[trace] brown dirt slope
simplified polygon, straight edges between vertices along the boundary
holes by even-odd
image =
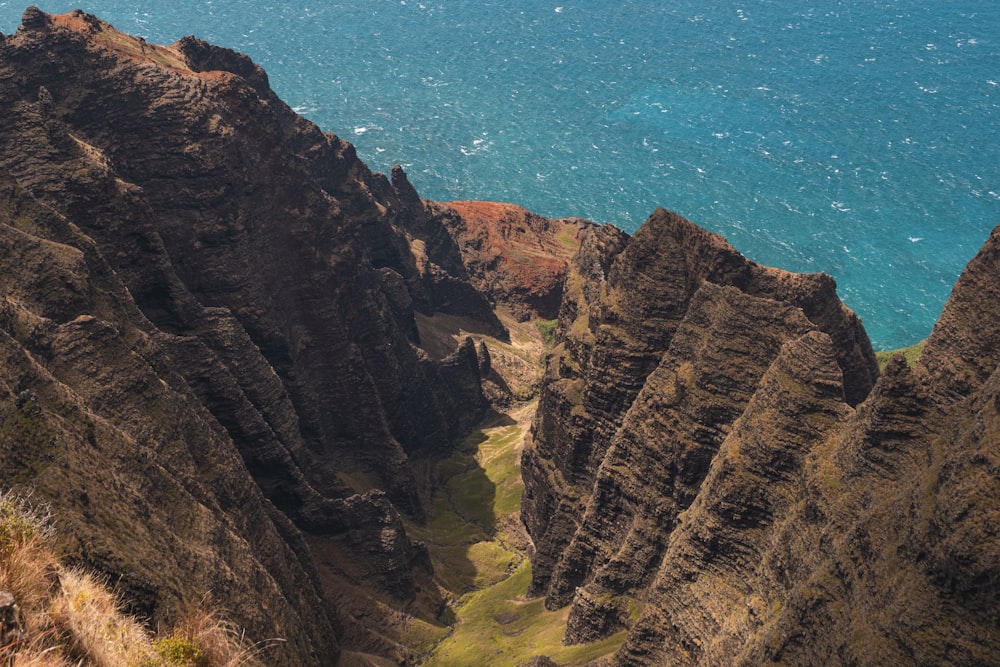
[[[493,202],[458,201],[434,206],[441,221],[456,241],[472,283],[496,305],[508,308],[517,320],[522,321],[532,318],[550,320],[557,318],[562,296],[563,285],[569,262],[578,250],[582,235],[595,224],[579,219],[550,219],[534,214],[519,206]]]

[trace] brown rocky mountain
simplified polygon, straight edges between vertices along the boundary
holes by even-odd
[[[1000,594],[1000,486],[996,413],[1000,232],[995,232],[960,280],[915,369],[898,356],[879,377],[862,325],[838,302],[829,277],[786,274],[745,261],[724,241],[667,212],[657,211],[632,239],[586,237],[567,284],[577,286],[567,294],[535,424],[534,443],[523,458],[526,492],[522,513],[536,546],[532,587],[553,608],[572,604],[565,642],[591,641],[627,626],[627,638],[611,665],[823,665],[1000,664],[1000,640],[996,612]]]
[[[267,664],[405,664],[418,658],[404,634],[409,619],[448,616],[428,551],[406,531],[427,514],[427,462],[448,454],[492,409],[482,392],[490,354],[467,341],[448,354],[422,338],[428,321],[453,317],[503,340],[504,321],[559,317],[530,441],[523,455],[523,520],[534,542],[531,592],[552,608],[571,608],[564,641],[578,644],[628,629],[612,665],[1000,664],[1000,526],[999,233],[995,233],[961,278],[916,368],[896,358],[881,375],[861,322],[841,304],[828,275],[793,275],[747,261],[723,239],[661,209],[632,238],[611,226],[542,218],[511,204],[424,202],[397,167],[388,178],[365,167],[350,144],[299,117],[271,92],[264,72],[245,57],[189,37],[164,47],[130,37],[82,11],[54,17],[30,7],[15,35],[0,35],[0,470],[3,487],[29,486],[55,509],[67,559],[107,574],[136,613],[156,624],[207,593],[253,640],[265,642]]]
[[[469,281],[458,245],[430,206],[419,199],[400,169],[388,180],[359,162],[352,146],[297,116],[269,90],[265,73],[243,56],[187,37],[166,48],[135,39],[80,11],[52,17],[31,7],[16,34],[0,37],[0,207],[3,373],[0,380],[1,467],[5,485],[29,483],[57,508],[69,558],[108,574],[137,612],[156,621],[207,592],[258,640],[281,637],[269,659],[273,664],[334,664],[340,640],[390,656],[405,651],[353,616],[376,608],[438,611],[443,601],[419,581],[431,578],[426,551],[408,538],[399,512],[419,521],[424,511],[411,459],[448,451],[489,409],[480,390],[479,361],[471,343],[438,361],[420,350],[415,314],[448,313],[476,318],[499,336],[504,331],[487,300]]]

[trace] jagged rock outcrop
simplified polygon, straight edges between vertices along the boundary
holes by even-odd
[[[638,642],[632,640],[623,652],[623,664],[761,664],[768,661],[750,651],[747,640],[767,626],[773,614],[787,605],[786,582],[802,578],[815,552],[802,551],[807,533],[792,532],[788,519],[793,516],[811,529],[819,511],[800,485],[808,454],[829,432],[852,413],[843,400],[842,376],[828,336],[814,331],[786,342],[762,378],[755,393],[721,447],[697,495],[670,535],[666,552],[649,592],[651,602],[635,624],[636,638],[644,635],[638,657],[629,653]]]
[[[0,462],[5,484],[30,484],[40,499],[47,499],[58,511],[64,552],[71,560],[107,574],[125,595],[130,610],[148,618],[167,617],[191,598],[209,593],[254,637],[285,637],[289,643],[271,657],[277,664],[291,664],[290,656],[319,664],[333,662],[338,651],[334,613],[323,604],[300,533],[259,491],[223,426],[213,417],[177,370],[173,360],[91,239],[6,177],[0,197],[3,299],[0,303],[0,362],[4,370],[0,386]]]
[[[604,257],[577,264],[566,284],[576,286],[560,314],[560,341],[550,360],[535,427],[534,447],[525,453],[526,504],[523,515],[536,544],[532,586],[553,608],[569,603],[575,589],[607,566],[646,572],[660,557],[675,516],[689,504],[730,424],[739,415],[762,374],[785,341],[814,327],[834,338],[848,393],[856,400],[868,392],[876,372],[874,356],[859,320],[838,301],[829,276],[798,276],[753,264],[721,239],[661,209],[630,240],[614,239]],[[613,575],[622,591],[640,584],[635,576]],[[580,259],[602,254],[585,239]],[[609,560],[608,548],[634,551]],[[594,529],[602,549],[587,543]],[[663,446],[672,449],[677,459],[662,454]],[[662,525],[658,530],[648,530],[649,521]],[[626,539],[623,529],[640,541]],[[617,536],[605,540],[606,529]]]
[[[815,380],[837,374],[811,371],[776,386],[762,383],[756,395],[773,406],[752,405],[734,428],[701,493],[674,534],[647,598],[649,602],[618,658],[617,664],[935,664],[980,665],[1000,663],[1000,647],[994,611],[1000,594],[997,521],[1000,516],[1000,483],[997,478],[996,357],[995,283],[1000,274],[997,252],[1000,239],[996,231],[963,274],[929,342],[930,350],[912,370],[899,356],[886,369],[868,398],[853,411]],[[793,467],[778,477],[764,467],[766,485],[738,472],[737,466],[767,461],[767,455],[750,456],[746,446],[777,443]],[[719,485],[719,479],[742,480],[741,498]],[[746,525],[747,510],[757,508],[758,521]],[[796,387],[792,397],[779,386]]]
[[[651,373],[629,411],[595,474],[594,486],[579,528],[561,553],[548,588],[549,605],[556,607],[569,602],[578,586],[592,577],[598,586],[618,594],[646,586],[678,516],[695,497],[732,422],[741,414],[761,378],[785,343],[808,333],[813,328],[799,310],[785,304],[746,295],[734,288],[705,283],[696,293],[659,366]]]
[[[566,642],[591,641],[628,626],[627,640],[611,662],[622,665],[898,664],[1000,664],[1000,646],[993,612],[998,599],[1000,488],[997,472],[996,376],[998,342],[996,293],[1000,269],[1000,232],[996,232],[963,274],[915,369],[898,356],[878,378],[861,324],[836,300],[831,280],[822,276],[795,276],[746,262],[720,239],[660,211],[633,238],[606,252],[583,273],[577,260],[568,282],[580,285],[565,303],[535,426],[534,444],[525,454],[525,522],[537,546],[533,586],[551,608],[572,604]],[[629,295],[619,286],[636,285]]]

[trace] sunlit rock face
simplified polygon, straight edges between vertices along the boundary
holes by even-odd
[[[531,445],[523,457],[526,492],[522,515],[535,543],[533,590],[552,608],[571,605],[566,642],[592,641],[627,627],[627,639],[612,662],[623,665],[893,664],[990,663],[1000,654],[990,609],[998,600],[995,526],[1000,505],[995,469],[998,461],[996,411],[998,235],[994,235],[962,276],[916,368],[897,358],[880,377],[861,322],[838,301],[831,278],[770,270],[746,260],[720,238],[660,210],[630,239],[585,238],[566,284],[557,343],[548,367]]]

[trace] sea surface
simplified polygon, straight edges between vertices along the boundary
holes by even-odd
[[[549,216],[581,216],[634,231],[657,206],[669,208],[726,237],[750,259],[791,270],[827,272],[836,278],[840,295],[861,316],[877,350],[914,344],[928,334],[960,271],[1000,221],[1000,6],[996,0],[830,0],[816,3],[799,0],[625,0],[616,4],[598,0],[361,0],[355,1],[183,0],[135,2],[104,0],[38,1],[43,11],[61,12],[80,7],[133,34],[164,44],[189,34],[244,52],[268,70],[272,87],[298,112],[355,144],[360,155],[379,172],[401,162],[422,195],[437,200],[476,199],[512,201]],[[0,32],[14,32],[26,4],[0,0]]]

